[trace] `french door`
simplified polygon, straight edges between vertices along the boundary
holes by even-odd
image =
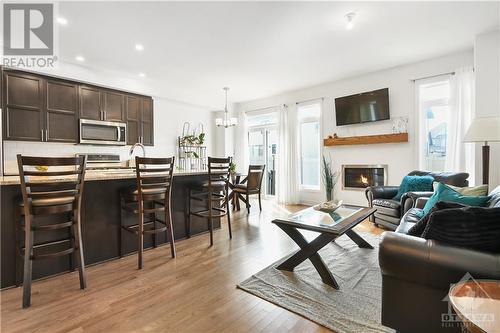
[[[269,126],[262,126],[251,128],[249,129],[248,134],[249,163],[253,165],[266,165],[265,173],[265,177],[263,181],[264,193],[268,195],[275,195],[277,187],[276,181],[277,159],[277,148],[279,139],[277,126],[273,125]]]

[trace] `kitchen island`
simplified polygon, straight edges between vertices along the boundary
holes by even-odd
[[[82,205],[82,232],[85,261],[86,266],[110,260],[119,258],[120,248],[120,221],[122,217],[126,224],[137,223],[137,215],[125,213],[121,216],[119,191],[136,184],[135,169],[123,171],[86,171],[85,184]],[[1,218],[0,224],[1,250],[1,288],[14,286],[16,279],[16,243],[15,228],[19,226],[20,221],[16,217],[15,210],[21,197],[21,189],[19,183],[19,176],[2,176],[0,180]],[[172,220],[175,240],[179,240],[187,237],[186,226],[187,220],[188,188],[206,180],[208,176],[206,171],[199,172],[174,172],[172,188]],[[33,278],[37,279],[69,271],[72,267],[71,256],[64,256],[49,259],[34,261],[33,266]],[[121,238],[121,244],[124,254],[129,254],[135,252],[137,248],[137,236],[124,231]],[[191,215],[191,235],[203,233],[208,231],[207,221]],[[67,237],[69,231],[63,229],[56,232],[49,232],[50,239],[41,238],[34,241],[44,241]],[[145,248],[153,247],[153,235],[144,235]],[[166,243],[165,233],[159,233],[157,240],[157,245],[162,245]],[[165,260],[170,260],[170,248],[165,248]],[[220,228],[220,219],[214,219],[214,228]],[[32,177],[33,180],[43,182],[45,177]],[[201,203],[193,201],[191,206],[195,207]],[[208,244],[208,239],[199,239]],[[61,244],[61,249],[68,244]],[[130,266],[131,270],[137,268]]]

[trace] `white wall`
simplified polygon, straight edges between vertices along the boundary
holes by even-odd
[[[473,52],[470,50],[438,58],[359,76],[283,94],[263,99],[241,103],[235,106],[237,111],[242,112],[286,103],[293,113],[296,109],[296,102],[317,98],[324,97],[323,108],[322,133],[323,138],[336,132],[340,136],[350,136],[392,133],[392,121],[383,121],[375,123],[352,125],[336,127],[334,115],[334,99],[343,96],[388,87],[390,96],[390,110],[392,118],[405,116],[409,117],[408,131],[409,135],[409,143],[403,143],[329,147],[324,148],[324,153],[331,155],[335,169],[340,170],[342,164],[388,164],[388,185],[398,185],[404,175],[417,168],[417,156],[415,136],[415,123],[414,86],[413,79],[451,72],[460,67],[473,65]],[[363,191],[344,191],[340,189],[340,178],[337,190],[337,197],[349,203],[358,204],[367,204]],[[325,199],[322,191],[320,192],[301,192],[301,202],[307,203],[318,202]],[[238,165],[242,164],[242,156],[238,147],[235,151],[235,157]]]
[[[154,135],[155,143],[153,147],[146,147],[147,156],[171,156],[176,154],[177,137],[182,134],[183,122],[188,121],[195,127],[201,122],[204,126],[208,154],[212,154],[213,130],[213,121],[211,113],[208,108],[175,101],[162,96],[168,95],[168,92],[158,91],[152,83],[146,80],[127,77],[120,73],[93,69],[86,67],[62,63],[57,70],[46,71],[47,74],[86,82],[153,96],[154,102]],[[17,167],[15,157],[18,153],[28,155],[63,156],[78,153],[109,153],[120,154],[122,159],[128,159],[128,153],[130,146],[121,147],[105,146],[97,146],[66,144],[12,141],[4,141],[4,174],[17,174]]]
[[[476,108],[475,106],[476,117],[485,117],[500,116],[500,33],[499,30],[485,34],[476,36],[474,52],[476,84]],[[490,142],[490,174],[489,183],[491,189],[500,185],[500,142]],[[476,179],[482,180],[481,149],[482,144],[476,144]]]

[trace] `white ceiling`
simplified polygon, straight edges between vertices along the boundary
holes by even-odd
[[[72,62],[77,54],[83,55],[88,66],[122,72],[126,75],[136,76],[140,72],[146,73],[147,79],[160,87],[163,96],[195,104],[221,108],[223,101],[222,86],[230,86],[230,102],[237,102],[270,96],[285,91],[297,89],[363,73],[413,62],[467,49],[472,49],[475,35],[499,28],[499,2],[183,2],[64,2],[59,5],[60,14],[70,22],[60,30],[60,54],[63,59]],[[344,14],[352,11],[357,13],[354,30],[345,30]],[[135,43],[144,44],[144,51],[138,53],[134,48]]]

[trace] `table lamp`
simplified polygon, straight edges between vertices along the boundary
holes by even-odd
[[[500,117],[480,117],[474,119],[468,129],[464,137],[464,142],[484,142],[482,149],[482,164],[483,184],[488,184],[489,180],[489,161],[490,149],[488,142],[496,141],[500,141]]]

